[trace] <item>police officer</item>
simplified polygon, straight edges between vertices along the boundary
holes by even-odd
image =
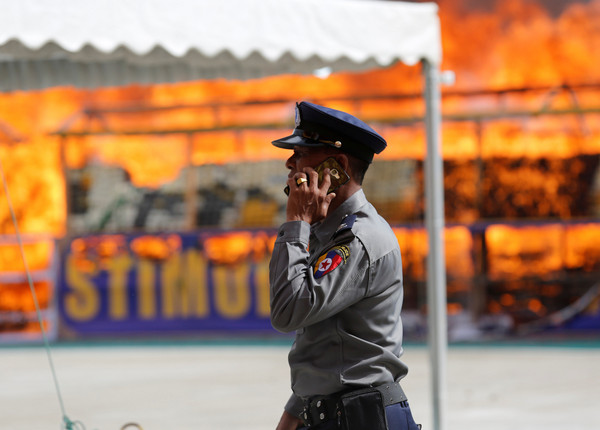
[[[273,141],[274,146],[294,150],[286,165],[288,169],[286,222],[280,227],[270,263],[271,324],[281,332],[297,332],[289,356],[293,392],[285,407],[277,430],[304,428],[317,429],[376,430],[417,429],[399,380],[407,374],[407,368],[399,358],[403,351],[400,314],[403,296],[401,255],[397,240],[391,228],[367,200],[361,186],[366,171],[375,155],[384,150],[387,144],[381,136],[361,120],[344,112],[303,101],[296,106],[296,126],[292,135]]]

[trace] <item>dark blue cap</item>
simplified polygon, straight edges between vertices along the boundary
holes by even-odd
[[[370,163],[373,159],[374,154],[378,154],[386,148],[387,144],[383,137],[362,121],[348,113],[303,101],[296,105],[296,126],[292,135],[272,141],[273,146],[292,150],[295,146],[316,147],[330,146],[341,150]]]

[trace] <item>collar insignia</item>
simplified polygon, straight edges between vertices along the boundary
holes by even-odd
[[[352,229],[353,225],[355,222],[357,217],[356,214],[352,214],[354,215],[347,216],[345,217],[340,225],[336,231],[336,234],[344,230]]]

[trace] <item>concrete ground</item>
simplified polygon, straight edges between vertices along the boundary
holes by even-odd
[[[259,430],[274,429],[289,393],[287,359],[288,344],[265,344],[227,345],[214,343],[58,345],[52,347],[52,355],[67,417],[82,422],[75,429],[118,430],[130,422],[138,423],[144,430],[231,429]],[[527,430],[600,429],[600,347],[527,346],[500,346],[480,347],[450,347],[447,364],[447,430]],[[60,429],[62,414],[45,351],[40,347],[14,347],[0,347],[0,429],[13,430]],[[404,358],[411,371],[402,384],[409,397],[415,420],[422,423],[425,430],[432,429],[429,357],[427,347],[407,345]]]

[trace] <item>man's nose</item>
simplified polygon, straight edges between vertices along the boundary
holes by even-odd
[[[295,156],[293,155],[286,160],[285,166],[289,169],[292,170],[295,165]]]

